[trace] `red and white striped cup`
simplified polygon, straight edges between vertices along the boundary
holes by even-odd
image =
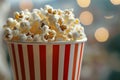
[[[63,42],[59,43],[26,43],[8,42],[8,46],[10,58],[12,66],[13,76],[14,80],[79,80],[80,76],[81,67],[84,44],[85,41],[80,41],[82,42],[77,42],[67,43]]]

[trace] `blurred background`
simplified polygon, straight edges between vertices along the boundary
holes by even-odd
[[[82,25],[84,26],[86,34],[87,34],[88,40],[86,43],[85,48],[83,59],[81,75],[81,79],[79,80],[120,80],[120,0],[0,0],[0,26],[2,26],[5,22],[8,17],[13,17],[13,12],[23,10],[27,8],[30,10],[31,10],[34,8],[38,8],[42,7],[46,4],[50,4],[51,5],[55,8],[62,8],[60,9],[73,8],[74,10],[75,16],[79,18]],[[1,55],[3,59],[0,58],[0,80],[12,80],[11,76],[13,76],[8,72],[10,72],[9,58],[7,54],[0,53],[0,57]],[[3,67],[5,66],[9,66],[9,67]],[[6,62],[6,58],[7,56],[7,60]]]

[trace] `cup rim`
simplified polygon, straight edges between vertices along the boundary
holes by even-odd
[[[48,42],[25,42],[13,41],[9,41],[5,40],[9,45],[10,43],[17,44],[72,44],[85,42],[87,41],[87,38],[84,38],[84,39],[73,41],[60,41]]]

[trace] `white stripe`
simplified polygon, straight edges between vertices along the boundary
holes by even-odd
[[[46,45],[46,80],[52,80],[52,48],[53,46],[49,44],[50,45]]]
[[[81,70],[83,57],[84,47],[84,42],[83,44],[82,52],[81,55],[82,53],[80,64],[80,68],[79,77],[77,78],[81,78],[80,77]],[[82,45],[81,44],[81,46],[82,46]]]
[[[25,70],[26,80],[30,80],[30,77],[29,72],[30,74],[29,69],[29,63],[28,58],[27,45],[26,44],[22,44],[23,54],[24,64]]]
[[[75,44],[71,44],[70,53],[69,68],[68,73],[68,80],[72,80],[72,77],[73,65],[74,56]]]
[[[64,61],[65,49],[65,45],[63,44],[60,45],[59,56],[59,69],[58,73],[59,71],[58,76],[58,80],[63,80],[63,75],[64,65]]]
[[[35,74],[35,80],[40,80],[40,60],[39,53],[40,55],[39,49],[39,45],[35,45],[33,46],[33,50],[34,54],[33,52],[34,56],[34,62]]]
[[[16,59],[17,63],[18,73],[19,80],[22,80],[21,71],[20,65],[20,61],[18,51],[18,45],[16,44],[14,44],[15,46],[14,45],[15,49]]]
[[[76,54],[78,54],[77,58],[76,67],[74,80],[78,80],[77,79],[78,67],[80,55],[80,50],[81,44],[78,44],[78,53]]]
[[[8,48],[9,52],[10,60],[12,68],[13,75],[13,79],[16,80],[17,80],[16,76],[15,67],[14,63],[15,65],[14,61],[13,56],[12,48],[11,44],[8,44]]]

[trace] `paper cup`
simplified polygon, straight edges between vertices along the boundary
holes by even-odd
[[[79,41],[77,42],[59,42],[53,43],[55,42],[47,43],[29,43],[11,42],[7,42],[9,51],[10,58],[12,66],[14,80],[79,80],[80,76],[81,67],[82,61],[83,52],[84,44],[85,41]]]

